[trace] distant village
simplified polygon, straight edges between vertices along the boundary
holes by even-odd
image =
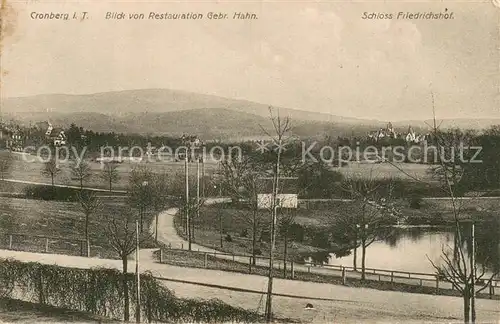
[[[26,128],[12,122],[0,122],[0,145],[13,151],[21,152],[28,146],[34,146],[42,144],[50,144],[56,147],[66,145],[67,137],[63,128],[54,127],[49,121],[45,121],[41,122],[38,122]]]
[[[368,133],[368,138],[372,140],[377,142],[383,139],[404,139],[407,143],[412,144],[417,144],[422,143],[428,140],[430,134],[417,134],[409,124],[408,129],[406,133],[400,133],[395,130],[390,122],[389,122],[385,128],[380,128],[379,130]]]

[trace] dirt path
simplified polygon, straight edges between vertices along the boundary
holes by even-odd
[[[295,318],[308,322],[367,322],[383,321],[388,322],[402,321],[407,322],[437,321],[448,322],[461,319],[462,299],[453,297],[425,295],[347,287],[335,285],[275,279],[275,293],[294,295],[302,298],[274,297],[273,304],[274,311],[278,316]],[[159,277],[261,291],[265,290],[267,283],[266,277],[219,271],[179,267],[145,261],[141,259],[141,271],[149,270]],[[182,283],[165,282],[166,286],[174,290],[179,297],[202,298],[217,298],[232,305],[262,311],[265,299],[258,295]],[[0,250],[0,258],[12,258],[27,262],[32,261],[69,267],[85,268],[96,267],[121,268],[121,261],[113,260],[60,255]],[[498,322],[500,318],[500,302],[489,300],[478,300],[478,322]],[[310,301],[314,306],[315,310],[305,310],[304,305]],[[134,264],[132,260],[128,268],[133,272]],[[311,298],[325,298],[330,300],[321,301]]]

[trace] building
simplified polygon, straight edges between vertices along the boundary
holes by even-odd
[[[60,146],[66,145],[67,139],[67,138],[62,128],[54,128],[49,122],[49,125],[45,133],[46,138],[49,142],[50,143],[57,147]]]
[[[281,177],[278,182],[278,190],[277,201],[276,205],[280,208],[298,208],[298,187],[297,178],[293,177]],[[269,209],[273,207],[273,177],[262,178],[259,182],[259,188],[261,192],[257,196],[257,207],[260,209]]]

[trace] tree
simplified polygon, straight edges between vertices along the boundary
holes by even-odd
[[[287,150],[285,148],[288,140],[287,135],[291,129],[291,120],[289,117],[281,118],[278,111],[278,115],[274,117],[272,108],[270,106],[269,110],[274,134],[272,135],[266,132],[268,134],[276,148],[274,150],[275,156],[272,160],[273,189],[271,207],[272,211],[271,224],[271,243],[269,259],[269,265],[268,284],[265,313],[267,322],[272,321],[272,300],[274,260],[274,254],[276,234],[277,210],[280,206],[278,205],[279,181],[281,175],[280,168],[282,164],[282,153]],[[285,171],[291,172],[290,171],[285,168]],[[293,166],[297,164],[289,164]],[[293,157],[292,160],[296,160]]]
[[[100,176],[102,180],[106,182],[109,186],[109,191],[112,191],[112,186],[113,184],[118,182],[120,178],[119,172],[118,171],[118,167],[115,163],[105,162]]]
[[[128,323],[130,315],[130,309],[129,290],[127,278],[128,266],[128,259],[129,255],[136,251],[137,240],[136,229],[136,221],[133,213],[126,213],[123,215],[116,215],[114,214],[106,216],[105,225],[104,229],[111,246],[118,255],[122,261],[122,272],[123,278],[122,282],[124,294],[124,321]],[[146,234],[139,238],[140,243],[149,238]]]
[[[361,269],[361,279],[365,280],[366,251],[367,247],[377,240],[388,234],[387,231],[387,225],[394,223],[399,215],[392,202],[392,180],[386,181],[386,186],[382,186],[382,182],[374,180],[371,172],[368,178],[348,178],[342,183],[343,190],[347,192],[351,201],[343,212],[334,219],[333,226],[337,234],[342,232],[347,241],[353,241],[355,252],[357,246],[360,246],[362,254]],[[356,263],[356,256],[353,261]]]
[[[43,176],[50,177],[51,179],[51,183],[53,187],[55,183],[55,179],[57,176],[61,171],[57,163],[57,161],[55,157],[51,157],[48,161],[44,162],[43,168],[41,172]]]
[[[286,278],[287,268],[288,241],[291,235],[291,231],[292,227],[295,223],[296,213],[296,209],[281,209],[279,215],[279,233],[283,238],[284,244],[284,250],[283,254],[284,268],[283,267],[284,274],[284,278]]]
[[[85,227],[86,251],[86,256],[90,258],[90,249],[89,228],[89,223],[90,217],[98,211],[101,206],[101,202],[94,191],[82,190],[78,193],[78,197],[80,204],[85,216]]]
[[[12,167],[13,161],[12,154],[9,152],[2,152],[0,155],[0,179],[3,180],[5,179],[5,175],[10,172]]]
[[[469,252],[467,256],[467,244],[462,243],[468,241],[463,239],[461,213],[461,201],[456,198],[463,193],[464,189],[462,185],[470,161],[463,158],[464,141],[471,137],[455,132],[451,134],[442,132],[436,122],[434,100],[434,96],[432,95],[433,112],[432,139],[438,151],[447,153],[438,155],[437,167],[433,170],[442,184],[442,190],[451,198],[453,216],[455,224],[455,243],[452,257],[443,247],[441,258],[444,264],[436,264],[429,259],[436,271],[437,275],[452,283],[453,287],[462,294],[464,307],[463,314],[465,323],[476,322],[475,295],[487,287],[498,273],[498,268],[477,291],[475,286],[485,275],[485,266],[483,262],[481,273],[478,276],[476,258],[476,245],[474,231],[474,219],[469,219],[471,235],[468,244]],[[457,152],[461,154],[457,158]]]
[[[168,203],[168,176],[165,172],[161,174],[157,174],[153,177],[151,177],[151,202],[152,208],[155,213],[155,240],[157,243],[158,235],[158,221],[159,213],[163,211],[166,207]]]
[[[133,207],[137,208],[139,213],[139,221],[141,234],[143,232],[144,218],[148,210],[150,210],[152,206],[153,200],[152,190],[153,178],[153,174],[149,168],[143,166],[140,166],[133,168],[130,174],[129,183],[129,201]]]
[[[339,172],[331,170],[321,161],[314,162],[306,163],[298,169],[298,184],[305,197],[312,198],[331,198],[335,191],[335,184],[341,182],[344,176]]]
[[[256,265],[257,245],[257,236],[263,222],[261,212],[258,205],[258,194],[265,192],[265,183],[259,180],[265,175],[261,164],[254,161],[252,156],[247,155],[241,159],[229,159],[221,162],[221,168],[220,172],[222,176],[222,185],[226,192],[231,196],[233,203],[237,203],[241,200],[248,202],[249,209],[242,209],[240,213],[240,217],[247,222],[248,222],[252,229],[252,264]]]
[[[85,181],[86,182],[91,179],[92,175],[92,171],[90,166],[88,162],[87,162],[83,160],[77,159],[72,163],[71,168],[71,173],[72,177],[79,181],[80,185],[80,189],[83,189],[83,185]]]

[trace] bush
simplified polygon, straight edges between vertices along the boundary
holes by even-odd
[[[304,241],[304,237],[305,231],[303,226],[299,224],[295,223],[294,223],[290,226],[289,231],[289,235],[291,240],[293,241],[302,243]]]
[[[59,187],[44,185],[30,185],[24,188],[24,192],[25,198],[30,199],[48,200],[63,201],[78,201],[78,194],[80,189],[69,188],[63,187]]]
[[[228,242],[232,242],[233,240],[230,234],[227,234],[225,238],[225,241]]]
[[[54,265],[45,265],[38,263],[25,263],[14,260],[8,260],[0,259],[0,297],[19,298],[32,302],[48,305],[55,307],[87,312],[116,319],[122,318],[124,309],[124,279],[128,288],[130,304],[130,320],[134,317],[136,297],[134,293],[135,287],[135,274],[128,273],[126,277],[116,269],[86,269],[66,268]],[[229,305],[217,299],[205,300],[182,299],[175,296],[171,291],[161,284],[149,273],[141,274],[141,316],[144,322],[208,322],[212,323],[221,322],[260,322],[258,313]]]
[[[240,238],[241,237],[245,238],[248,237],[248,231],[247,229],[243,229],[240,234]]]
[[[409,207],[413,209],[420,209],[422,207],[422,203],[423,201],[421,197],[417,196],[412,196],[410,199],[409,203]]]

